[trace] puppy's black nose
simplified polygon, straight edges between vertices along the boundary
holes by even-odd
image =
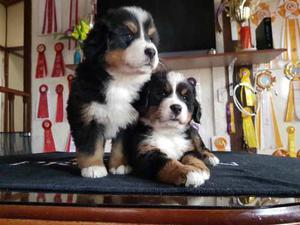
[[[151,59],[155,56],[156,52],[157,51],[153,48],[146,48],[145,51],[145,55],[146,55]]]
[[[170,106],[170,108],[175,115],[175,116],[179,115],[182,109],[182,107],[178,104],[174,104]]]

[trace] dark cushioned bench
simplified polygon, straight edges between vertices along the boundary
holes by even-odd
[[[66,192],[111,194],[125,194],[176,195],[197,195],[220,196],[246,195],[265,196],[300,196],[300,160],[289,158],[278,158],[270,156],[241,153],[216,153],[220,159],[221,164],[211,169],[211,177],[204,185],[197,188],[193,188],[177,187],[139,178],[131,175],[110,175],[104,178],[94,179],[82,178],[74,160],[75,155],[71,153],[49,153],[45,154],[24,155],[0,157],[0,189],[4,190]]]

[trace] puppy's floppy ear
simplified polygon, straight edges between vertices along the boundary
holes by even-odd
[[[146,112],[149,105],[150,89],[150,85],[149,80],[143,87],[140,91],[139,94],[139,99],[136,101],[135,101],[133,105],[135,109],[139,112],[140,115],[144,115]]]
[[[201,107],[199,103],[196,98],[196,86],[197,82],[195,78],[191,77],[190,77],[187,79],[189,83],[193,86],[194,101],[193,106],[194,104],[194,109],[192,117],[193,119],[196,123],[200,123],[201,116],[202,114]]]
[[[91,61],[99,60],[104,55],[107,48],[108,40],[109,36],[109,25],[106,19],[104,18],[99,18],[96,22],[93,28],[89,32],[87,37],[83,44],[83,53],[86,60]]]
[[[196,123],[200,123],[200,121],[202,113],[201,107],[199,103],[196,99],[196,98],[195,96],[194,103],[194,109],[192,117],[193,119]]]

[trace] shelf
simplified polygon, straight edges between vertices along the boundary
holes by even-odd
[[[214,54],[214,55],[194,53],[195,54],[178,55],[174,55],[164,56],[160,57],[162,62],[167,65],[168,68],[175,70],[191,69],[198,68],[221,67],[228,66],[236,57],[237,59],[235,65],[243,65],[260,64],[267,63],[273,60],[282,54],[287,49],[271,49],[267,50],[254,50],[233,52]],[[72,70],[76,70],[76,65],[70,64],[66,65],[66,67]]]
[[[232,61],[237,58],[235,65],[243,65],[260,64],[267,63],[273,60],[282,54],[287,49],[272,49],[268,50],[258,50],[244,51],[234,52],[222,53],[211,55],[205,54],[207,55],[203,55],[198,54],[181,56],[174,56],[162,57],[162,61],[171,69],[177,70],[184,69],[202,68],[213,67],[220,67],[229,66]]]

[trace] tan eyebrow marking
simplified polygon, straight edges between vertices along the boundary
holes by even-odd
[[[184,95],[183,96],[187,94],[188,90],[189,89],[186,88],[182,89],[180,93],[182,94],[180,95]]]
[[[124,23],[129,29],[131,32],[136,33],[137,33],[138,29],[136,25],[132,22],[130,21],[128,21]]]
[[[150,36],[156,32],[156,28],[154,27],[150,27],[148,31],[148,36]]]

